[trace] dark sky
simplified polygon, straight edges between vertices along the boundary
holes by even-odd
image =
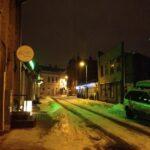
[[[97,51],[100,50],[105,52],[110,49],[114,47],[121,41],[124,40],[125,44],[125,49],[130,51],[131,50],[139,51],[145,54],[150,56],[150,0],[28,0],[23,6],[22,18],[23,24],[23,43],[31,45],[35,50],[37,54],[40,64],[57,64],[65,67],[70,57],[77,56],[78,52],[82,58],[90,55],[96,56]]]

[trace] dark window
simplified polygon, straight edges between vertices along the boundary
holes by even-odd
[[[108,64],[106,64],[105,67],[105,75],[108,75]]]
[[[101,66],[101,75],[103,78],[104,74],[104,68],[105,67]]]
[[[54,77],[52,77],[52,82],[54,82]]]
[[[56,77],[55,79],[57,83],[58,79],[58,78]]]
[[[121,57],[117,57],[116,62],[116,69],[118,72],[121,71]]]
[[[47,81],[50,82],[50,78],[49,76]]]

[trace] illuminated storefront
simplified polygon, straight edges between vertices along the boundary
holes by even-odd
[[[82,98],[87,98],[91,99],[95,100],[93,99],[98,99],[98,83],[97,82],[93,82],[91,83],[85,84],[76,86],[77,93],[77,97]]]

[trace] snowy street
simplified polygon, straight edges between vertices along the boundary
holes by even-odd
[[[98,101],[79,99],[72,97],[56,97],[52,98],[48,97],[41,100],[42,104],[39,105],[39,109],[32,113],[37,118],[37,123],[36,127],[27,129],[14,129],[9,133],[5,135],[0,137],[0,149],[3,150],[53,150],[105,150],[130,150],[134,149],[149,150],[150,144],[150,128],[134,121],[126,119],[124,110],[121,104],[114,105],[105,103]]]

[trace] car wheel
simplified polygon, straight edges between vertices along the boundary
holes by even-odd
[[[132,119],[134,118],[134,114],[132,110],[127,107],[126,108],[126,114],[127,118]]]

